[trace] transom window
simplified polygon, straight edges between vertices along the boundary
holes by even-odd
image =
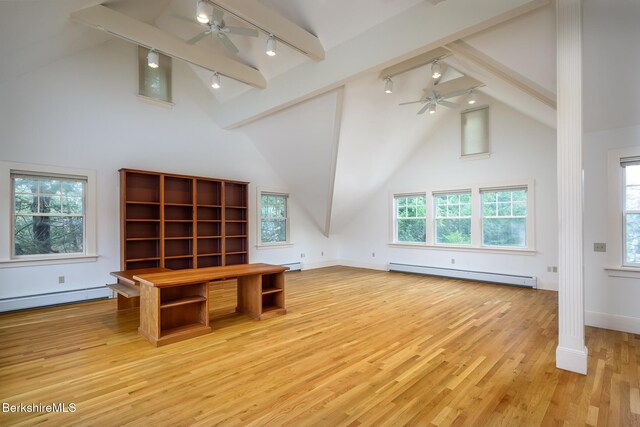
[[[623,219],[624,223],[623,228],[624,246],[624,265],[636,267],[640,267],[640,158],[621,162],[624,171],[623,176],[623,191],[624,195],[623,208]]]
[[[67,254],[85,254],[85,193],[86,179],[72,177],[17,174],[11,174],[13,197],[13,256]]]
[[[426,196],[423,194],[416,194],[412,195],[394,196],[395,230],[395,240],[398,242],[421,243],[426,242]]]
[[[435,243],[440,244],[462,244],[467,245],[471,244],[471,217],[472,213],[471,198],[471,192],[466,192],[462,193],[434,194],[435,202]]]
[[[527,247],[527,188],[514,188],[512,189],[488,190],[481,190],[482,204],[482,244],[486,246],[509,247]]]
[[[271,245],[284,244],[289,242],[289,229],[288,206],[288,194],[281,194],[262,192],[260,194],[260,243],[264,245]]]

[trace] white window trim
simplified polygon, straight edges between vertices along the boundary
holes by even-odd
[[[281,189],[265,188],[260,187],[256,189],[256,204],[257,208],[256,217],[257,218],[256,225],[256,249],[273,249],[293,246],[293,241],[291,233],[291,214],[290,210],[291,206],[291,196],[290,192]],[[286,235],[287,240],[283,242],[272,242],[262,243],[261,226],[262,219],[261,212],[261,195],[266,194],[278,195],[287,197]]]
[[[85,199],[85,249],[83,254],[66,254],[32,255],[16,257],[12,257],[13,249],[13,230],[9,223],[0,228],[0,242],[7,242],[0,245],[0,268],[71,263],[96,261],[98,257],[96,239],[96,216],[97,212],[96,171],[91,170],[23,163],[0,161],[0,218],[7,218],[12,224],[12,197],[11,174],[14,172],[59,175],[72,175],[86,178]]]
[[[473,191],[470,189],[460,189],[455,191],[435,191],[431,193],[432,200],[432,204],[431,208],[433,212],[433,218],[431,222],[433,246],[440,247],[471,248],[473,244],[473,236],[474,232],[473,227],[473,215],[474,211],[473,202]],[[436,222],[437,219],[466,219],[469,218],[471,221],[471,242],[468,244],[456,244],[438,243],[436,240],[437,227]],[[471,198],[471,206],[472,210],[471,217],[449,217],[438,218],[436,214],[437,208],[435,198],[441,195],[449,195],[452,194],[469,194]]]
[[[426,245],[429,238],[428,234],[429,234],[428,226],[429,222],[429,200],[424,190],[417,190],[419,191],[399,192],[392,192],[390,195],[390,209],[391,213],[390,240],[391,244],[413,247],[417,246],[421,247]],[[426,199],[425,214],[425,230],[427,235],[425,242],[405,242],[397,240],[397,222],[395,201],[396,197],[401,197],[422,196],[424,195]]]
[[[394,191],[390,193],[390,227],[389,246],[398,247],[462,251],[535,255],[536,251],[535,236],[535,181],[530,178],[516,181],[457,187],[410,191]],[[481,190],[514,188],[521,187],[527,188],[527,247],[518,247],[486,246],[482,244]],[[435,243],[435,226],[434,195],[446,193],[459,193],[462,192],[471,192],[472,211],[471,234],[471,245],[458,245]],[[425,194],[427,206],[426,212],[427,230],[426,242],[420,243],[397,242],[396,237],[394,203],[394,197],[414,194]]]
[[[622,185],[623,181],[623,171],[620,162],[623,158],[640,156],[640,147],[628,147],[630,148],[608,150],[608,218],[607,237],[608,243],[607,254],[607,266],[605,269],[608,275],[614,277],[640,278],[640,268],[627,266],[624,265],[623,236],[624,231],[623,226],[623,203],[624,197]]]

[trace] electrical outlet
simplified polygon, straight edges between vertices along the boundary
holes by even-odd
[[[606,252],[606,243],[594,243],[594,252]]]
[[[305,258],[306,257],[305,253],[301,253],[300,256],[300,258]]]
[[[557,266],[553,266],[552,268],[552,272],[556,273],[558,272],[558,268]]]
[[[455,262],[455,258],[451,258],[451,264],[455,264],[456,260]]]
[[[58,283],[60,284],[64,284],[65,282],[65,276],[59,276],[58,279]]]
[[[375,252],[372,252],[372,257],[375,257],[376,256]]]

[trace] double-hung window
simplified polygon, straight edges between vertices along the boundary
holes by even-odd
[[[289,244],[290,238],[288,208],[288,194],[267,192],[260,192],[259,200],[260,218],[260,245],[278,245]]]
[[[394,203],[395,241],[403,243],[426,243],[426,194],[410,194],[408,195],[394,195]]]
[[[471,192],[460,192],[458,193],[439,193],[434,194],[435,206],[435,244],[450,244],[471,245],[471,219],[472,215]]]
[[[480,190],[482,205],[482,246],[522,248],[527,247],[527,187],[522,187],[511,188],[489,189]]]
[[[623,260],[623,265],[631,267],[640,267],[640,158],[631,158],[629,159],[621,159],[621,165],[623,169],[623,240],[624,238],[623,247],[624,251]]]

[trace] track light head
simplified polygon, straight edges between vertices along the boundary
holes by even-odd
[[[197,21],[201,23],[206,24],[210,22],[211,10],[210,6],[206,1],[202,0],[197,0],[197,13],[196,17]]]
[[[148,66],[155,69],[159,67],[159,54],[153,49],[151,49],[148,54],[147,56]]]
[[[437,79],[441,77],[442,75],[442,69],[440,64],[438,60],[437,60],[432,63],[431,71],[432,69],[432,78]]]
[[[435,114],[436,110],[436,105],[437,104],[434,103],[430,104],[430,105],[428,110],[429,114]]]
[[[269,56],[275,56],[276,54],[276,41],[272,34],[270,34],[267,40],[266,50],[266,54]]]
[[[473,90],[474,89],[470,90],[468,94],[467,99],[468,104],[472,105],[476,103],[477,102],[477,98]]]
[[[393,91],[393,82],[390,77],[386,77],[385,80],[385,85],[384,92],[388,94],[392,93]]]
[[[214,72],[213,76],[212,77],[211,87],[214,89],[219,89],[221,86],[220,80],[220,76],[218,72]]]

